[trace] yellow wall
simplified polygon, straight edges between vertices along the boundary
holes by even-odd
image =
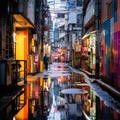
[[[29,57],[28,46],[29,46],[28,43],[28,31],[17,31],[16,34],[16,60],[27,60],[27,72],[29,72],[29,62],[28,55]],[[23,66],[21,62],[22,68],[23,68],[24,64]]]
[[[25,37],[23,32],[17,32],[16,35],[16,60],[24,60],[24,37]]]
[[[21,100],[26,100],[26,103],[24,107],[15,115],[15,119],[18,120],[28,120],[29,109],[28,108],[28,100],[25,98],[28,98],[30,93],[30,87],[28,85],[27,87],[25,95],[27,96],[24,96],[24,94],[20,96],[20,98]],[[22,105],[22,101],[20,102]]]

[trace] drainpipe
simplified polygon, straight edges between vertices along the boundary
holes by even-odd
[[[100,66],[98,65],[100,65],[100,61],[99,50],[99,44],[100,38],[99,34],[100,28],[100,12],[99,14],[100,7],[100,3],[99,5],[100,1],[99,0],[95,0],[95,16],[96,22],[95,20],[96,28],[96,64],[95,75],[96,79],[99,79]]]
[[[100,12],[99,14],[100,6],[100,1],[99,0],[95,0],[95,18],[96,22],[95,20],[96,28],[96,64],[95,75],[96,79],[99,79],[100,68],[99,64],[100,66],[100,62],[99,49],[99,44],[100,38],[99,34],[100,30]],[[100,101],[98,97],[96,95],[96,113],[98,113],[100,112]],[[96,119],[99,119],[99,115],[97,114],[96,115]]]
[[[45,25],[44,21],[45,23],[44,19],[43,15],[44,17],[44,8],[45,4],[44,6],[44,1],[42,0],[40,6],[40,21],[41,19],[40,28],[41,35],[40,38],[40,72],[43,72],[44,66],[43,62],[44,48],[44,41],[43,43],[44,39],[44,23]]]

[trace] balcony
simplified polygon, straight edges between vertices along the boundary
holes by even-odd
[[[0,81],[0,90],[1,90],[3,91],[12,87],[17,87],[25,84],[26,82],[26,64],[27,64],[25,60],[1,60],[0,63],[0,74],[1,72]]]
[[[0,74],[1,72],[0,79],[0,114],[0,120],[11,120],[11,117],[13,117],[16,113],[23,108],[26,102],[26,96],[25,92],[26,80],[26,61],[24,60],[0,60]],[[12,113],[13,116],[8,115]]]
[[[0,95],[0,114],[1,112],[0,116],[0,120],[12,120],[15,115],[25,106],[26,102],[26,90],[21,87],[17,87],[19,88],[12,90],[14,91],[8,91],[10,92],[6,91],[6,92],[4,91],[5,96],[1,97]]]

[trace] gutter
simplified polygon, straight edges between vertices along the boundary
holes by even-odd
[[[114,88],[109,85],[105,83],[99,79],[100,80],[95,80],[98,84],[106,88],[111,92],[119,97],[120,97],[120,92]]]
[[[105,88],[117,96],[120,97],[120,92],[111,86],[102,81],[100,80],[102,79],[96,79],[92,82],[97,82],[97,83]],[[82,69],[79,70],[83,72],[86,74],[88,74],[86,75],[90,78],[95,78],[95,74],[91,74],[91,73]]]
[[[100,87],[103,87],[107,89],[108,91],[112,93],[116,96],[120,98],[120,91],[117,90],[111,86],[102,81],[100,80],[102,79],[95,79],[95,74],[91,74],[91,73],[83,69],[79,69],[81,70],[77,70],[83,72],[84,73],[90,78],[94,78],[94,80],[92,80],[94,81],[90,80],[91,82],[95,82],[100,85],[102,86]]]

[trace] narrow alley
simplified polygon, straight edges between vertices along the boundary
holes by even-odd
[[[1,110],[0,119],[3,120],[12,120],[12,115],[13,117],[14,115],[13,120],[119,120],[120,118],[120,104],[119,99],[115,98],[112,94],[108,92],[104,89],[96,82],[95,78],[89,78],[87,74],[70,66],[66,63],[54,62],[50,64],[49,65],[48,71],[43,70],[43,72],[32,75],[28,75],[27,78],[27,82],[26,86],[22,87],[21,92],[18,92],[17,96],[14,96],[14,99],[11,99],[11,92],[13,97],[14,92],[10,91],[9,90],[9,94],[6,93],[6,97],[1,97],[0,100],[1,105],[0,112]],[[17,87],[17,89],[21,89],[19,88]]]
[[[120,0],[0,0],[0,120],[120,120]]]
[[[54,62],[49,66],[49,70],[42,73],[39,73],[34,76],[42,78],[45,80],[44,86],[44,90],[46,88],[49,93],[49,97],[44,95],[44,101],[43,99],[44,106],[47,106],[48,110],[48,114],[44,114],[46,115],[44,119],[51,120],[114,120],[119,120],[120,112],[120,105],[119,100],[116,99],[103,89],[95,82],[92,82],[96,79],[94,78],[90,78],[83,72],[78,70],[71,67],[66,63],[62,63]]]

